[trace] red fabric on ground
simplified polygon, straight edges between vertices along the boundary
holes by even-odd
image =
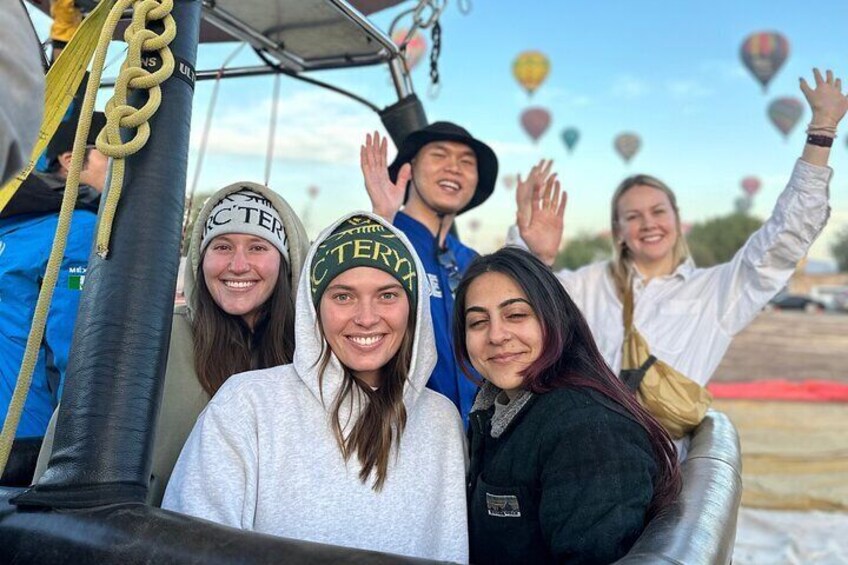
[[[709,384],[706,388],[717,398],[763,400],[777,400],[819,402],[848,402],[848,384],[833,381],[819,380],[791,381],[783,379],[774,379],[749,382],[720,383],[716,382]]]

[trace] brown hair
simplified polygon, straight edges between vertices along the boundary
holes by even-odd
[[[414,311],[410,311],[405,333],[397,353],[380,369],[383,379],[380,387],[376,390],[354,377],[351,371],[343,365],[344,379],[331,408],[331,427],[340,450],[346,462],[355,452],[361,465],[359,477],[364,484],[374,472],[373,490],[380,492],[386,480],[389,460],[393,443],[398,450],[407,420],[407,414],[403,399],[404,390],[412,360],[416,315]],[[339,411],[346,401],[352,406],[360,401],[364,395],[368,403],[360,413],[349,434],[345,438],[344,429],[348,422],[342,424]],[[323,377],[332,353],[326,339],[322,339],[322,354],[319,360],[319,389],[323,392]],[[318,313],[318,322],[320,333],[325,334]]]
[[[202,270],[204,253],[201,257],[196,275],[197,280],[192,321],[194,341],[194,363],[198,380],[205,391],[212,397],[230,376],[244,371],[267,368],[290,363],[294,352],[294,303],[291,290],[289,266],[286,261],[281,259],[277,283],[271,295],[261,307],[253,332],[240,316],[227,314],[215,302],[208,289]]]
[[[617,205],[625,193],[635,186],[647,186],[661,191],[667,196],[674,212],[677,237],[672,251],[674,268],[683,263],[690,255],[687,243],[682,231],[679,209],[674,192],[664,183],[658,179],[648,175],[640,174],[628,177],[621,182],[614,193],[611,203],[611,230],[613,241],[613,258],[610,264],[610,270],[619,298],[623,297],[625,289],[629,285],[632,271],[632,256],[624,243],[618,243],[618,214]]]

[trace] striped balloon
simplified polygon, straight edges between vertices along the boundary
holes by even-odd
[[[792,97],[782,97],[774,100],[768,107],[768,116],[777,129],[786,137],[788,136],[803,114],[803,104],[799,99]]]
[[[743,41],[740,51],[740,56],[744,64],[760,83],[765,91],[769,82],[783,65],[789,54],[789,42],[783,35],[777,32],[758,32],[750,35]]]

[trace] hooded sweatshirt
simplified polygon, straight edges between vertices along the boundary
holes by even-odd
[[[280,216],[288,240],[290,260],[291,283],[292,293],[296,293],[300,274],[309,245],[308,237],[300,220],[285,200],[267,187],[253,183],[238,183],[221,189],[209,198],[196,219],[191,237],[191,243],[184,273],[184,289],[186,305],[176,307],[173,317],[168,361],[163,395],[157,427],[148,500],[156,506],[160,503],[169,477],[179,454],[198,416],[209,401],[209,396],[199,382],[194,365],[194,335],[192,327],[194,312],[196,275],[201,261],[200,246],[206,221],[212,209],[226,195],[246,188],[262,195],[270,201]]]
[[[425,387],[437,359],[424,277],[417,277],[417,307],[412,361],[403,395],[408,420],[398,449],[393,445],[385,484],[380,492],[372,490],[372,478],[364,483],[359,479],[360,463],[355,455],[345,462],[330,426],[332,405],[345,377],[341,364],[333,353],[324,371],[323,386],[319,385],[319,361],[325,341],[319,330],[308,273],[301,275],[297,298],[295,357],[290,365],[241,374],[228,379],[202,413],[180,457],[166,492],[163,507],[231,526],[289,538],[433,559],[466,562],[468,549],[464,478],[465,464],[463,429],[457,410],[449,399]],[[355,215],[368,215],[395,232],[408,249],[413,249],[401,232],[375,215],[359,212],[344,216],[321,234],[304,263],[310,265],[317,246],[343,221]],[[343,402],[339,421],[351,423],[344,429],[349,432],[368,399],[355,391],[353,402]],[[425,272],[416,254],[416,272]]]

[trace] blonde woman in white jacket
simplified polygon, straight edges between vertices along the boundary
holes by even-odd
[[[705,386],[720,363],[733,338],[751,322],[774,295],[781,290],[824,227],[830,214],[828,186],[833,172],[827,165],[831,146],[838,125],[848,109],[848,97],[841,93],[842,82],[828,70],[824,76],[815,68],[813,88],[802,78],[799,85],[813,112],[808,139],[788,183],[769,218],[729,262],[709,268],[696,268],[690,256],[681,229],[679,209],[673,191],[655,177],[637,175],[624,180],[615,192],[611,204],[611,227],[614,243],[613,260],[591,264],[574,271],[562,270],[556,274],[582,311],[607,362],[616,374],[621,371],[623,339],[622,298],[625,287],[632,283],[634,299],[634,325],[648,342],[652,354],[699,384]],[[525,246],[551,266],[561,241],[566,197],[548,163],[540,163],[518,189],[518,226],[511,231],[509,242]]]
[[[293,364],[237,375],[228,379],[202,413],[180,457],[166,492],[163,507],[239,528],[297,539],[446,561],[467,562],[467,528],[464,479],[465,465],[463,430],[457,410],[448,399],[424,387],[436,362],[426,278],[419,260],[405,236],[373,213],[349,214],[325,230],[312,246],[299,284],[296,307],[296,350]]]

